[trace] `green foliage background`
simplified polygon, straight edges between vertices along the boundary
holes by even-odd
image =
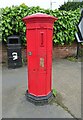
[[[61,5],[59,9],[59,10],[63,10],[67,11],[72,10],[76,10],[77,8],[81,8],[79,9],[83,8],[83,1],[81,2],[68,2],[63,4],[65,5]]]
[[[54,10],[44,9],[40,8],[39,6],[35,7],[29,7],[24,4],[19,5],[21,6],[15,6],[3,8],[1,10],[2,14],[2,18],[0,24],[0,25],[2,32],[2,39],[3,41],[7,41],[7,37],[11,35],[16,34],[21,35],[22,43],[23,44],[27,43],[26,42],[25,34],[26,30],[25,24],[23,23],[22,18],[28,15],[29,15],[39,12],[48,14],[54,16],[58,18],[57,22],[54,23],[54,29],[53,40],[54,44],[59,44],[63,45],[66,44],[70,44],[74,42],[75,38],[75,35],[74,37],[76,30],[77,32],[76,26],[79,20],[80,14],[80,9],[75,9],[77,10],[71,11],[71,10],[67,12],[67,11]]]

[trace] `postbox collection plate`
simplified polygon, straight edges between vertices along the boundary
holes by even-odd
[[[40,66],[43,67],[44,67],[44,58],[40,58]]]

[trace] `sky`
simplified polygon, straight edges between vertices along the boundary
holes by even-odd
[[[50,9],[55,9],[56,7],[56,10],[59,6],[60,5],[65,3],[63,2],[68,0],[2,0],[0,6],[0,8],[3,8],[7,6],[18,5],[22,4],[23,3],[24,3],[28,6],[40,6],[42,8],[49,9],[52,8]],[[51,8],[50,2],[52,2],[52,6]]]

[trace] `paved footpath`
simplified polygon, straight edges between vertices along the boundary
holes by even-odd
[[[57,100],[61,106],[65,108],[65,105],[66,107],[71,114],[77,118],[81,118],[81,72],[82,66],[83,64],[80,62],[73,62],[66,60],[53,60],[53,87],[57,89],[58,93],[61,93],[57,96],[59,96]]]
[[[80,90],[81,84],[81,73],[80,67],[81,69],[81,64],[77,62],[72,62],[65,60],[53,60],[53,88],[56,88],[58,92],[57,99],[59,105],[55,102],[52,104],[41,106],[36,106],[26,100],[25,96],[25,92],[27,88],[27,67],[25,66],[21,68],[17,69],[9,69],[5,66],[4,68],[3,66],[2,75],[3,75],[2,84],[3,89],[2,90],[2,116],[8,118],[73,118],[72,116],[79,118],[81,117],[81,109],[80,111],[81,105],[81,94]]]

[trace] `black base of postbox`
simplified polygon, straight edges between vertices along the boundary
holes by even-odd
[[[26,92],[26,97],[28,101],[36,105],[44,105],[49,103],[53,98],[53,93],[51,92],[46,96],[42,96],[38,97],[30,94],[28,93],[28,89]]]

